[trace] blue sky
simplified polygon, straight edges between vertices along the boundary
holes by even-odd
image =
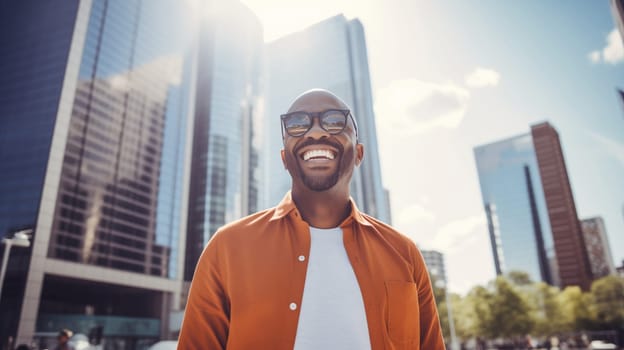
[[[624,53],[621,42],[611,46],[607,40],[615,27],[608,0],[580,1],[480,1],[318,0],[312,1],[244,0],[264,24],[266,40],[271,40],[340,13],[361,20],[366,31],[374,101],[377,119],[383,182],[390,191],[394,226],[414,239],[423,248],[445,252],[451,290],[462,293],[495,277],[472,150],[474,146],[529,132],[531,124],[548,120],[559,132],[580,218],[599,215],[605,220],[615,263],[620,266],[624,257],[624,110],[617,97],[615,87],[624,87]]]

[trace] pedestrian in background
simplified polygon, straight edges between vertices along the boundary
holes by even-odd
[[[72,330],[66,329],[61,329],[58,334],[57,339],[58,343],[54,350],[75,350],[74,346],[69,342],[69,340],[73,334]]]

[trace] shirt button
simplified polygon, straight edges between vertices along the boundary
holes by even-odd
[[[301,262],[305,261],[305,256],[301,255],[298,257],[299,262],[300,261]]]
[[[293,311],[297,309],[297,304],[293,302],[292,304],[291,302],[289,306],[290,310],[294,310]]]

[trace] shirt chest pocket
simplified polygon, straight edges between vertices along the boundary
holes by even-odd
[[[390,339],[397,345],[406,345],[410,343],[414,343],[418,344],[420,323],[417,285],[413,282],[395,281],[385,281],[386,288],[387,322],[387,328]]]

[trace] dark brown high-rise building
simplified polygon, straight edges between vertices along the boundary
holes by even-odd
[[[559,271],[560,283],[561,287],[576,285],[585,290],[589,289],[592,279],[591,267],[585,246],[583,235],[577,213],[562,151],[557,131],[549,124],[545,122],[532,126],[531,130],[541,178],[549,218],[552,232]]]

